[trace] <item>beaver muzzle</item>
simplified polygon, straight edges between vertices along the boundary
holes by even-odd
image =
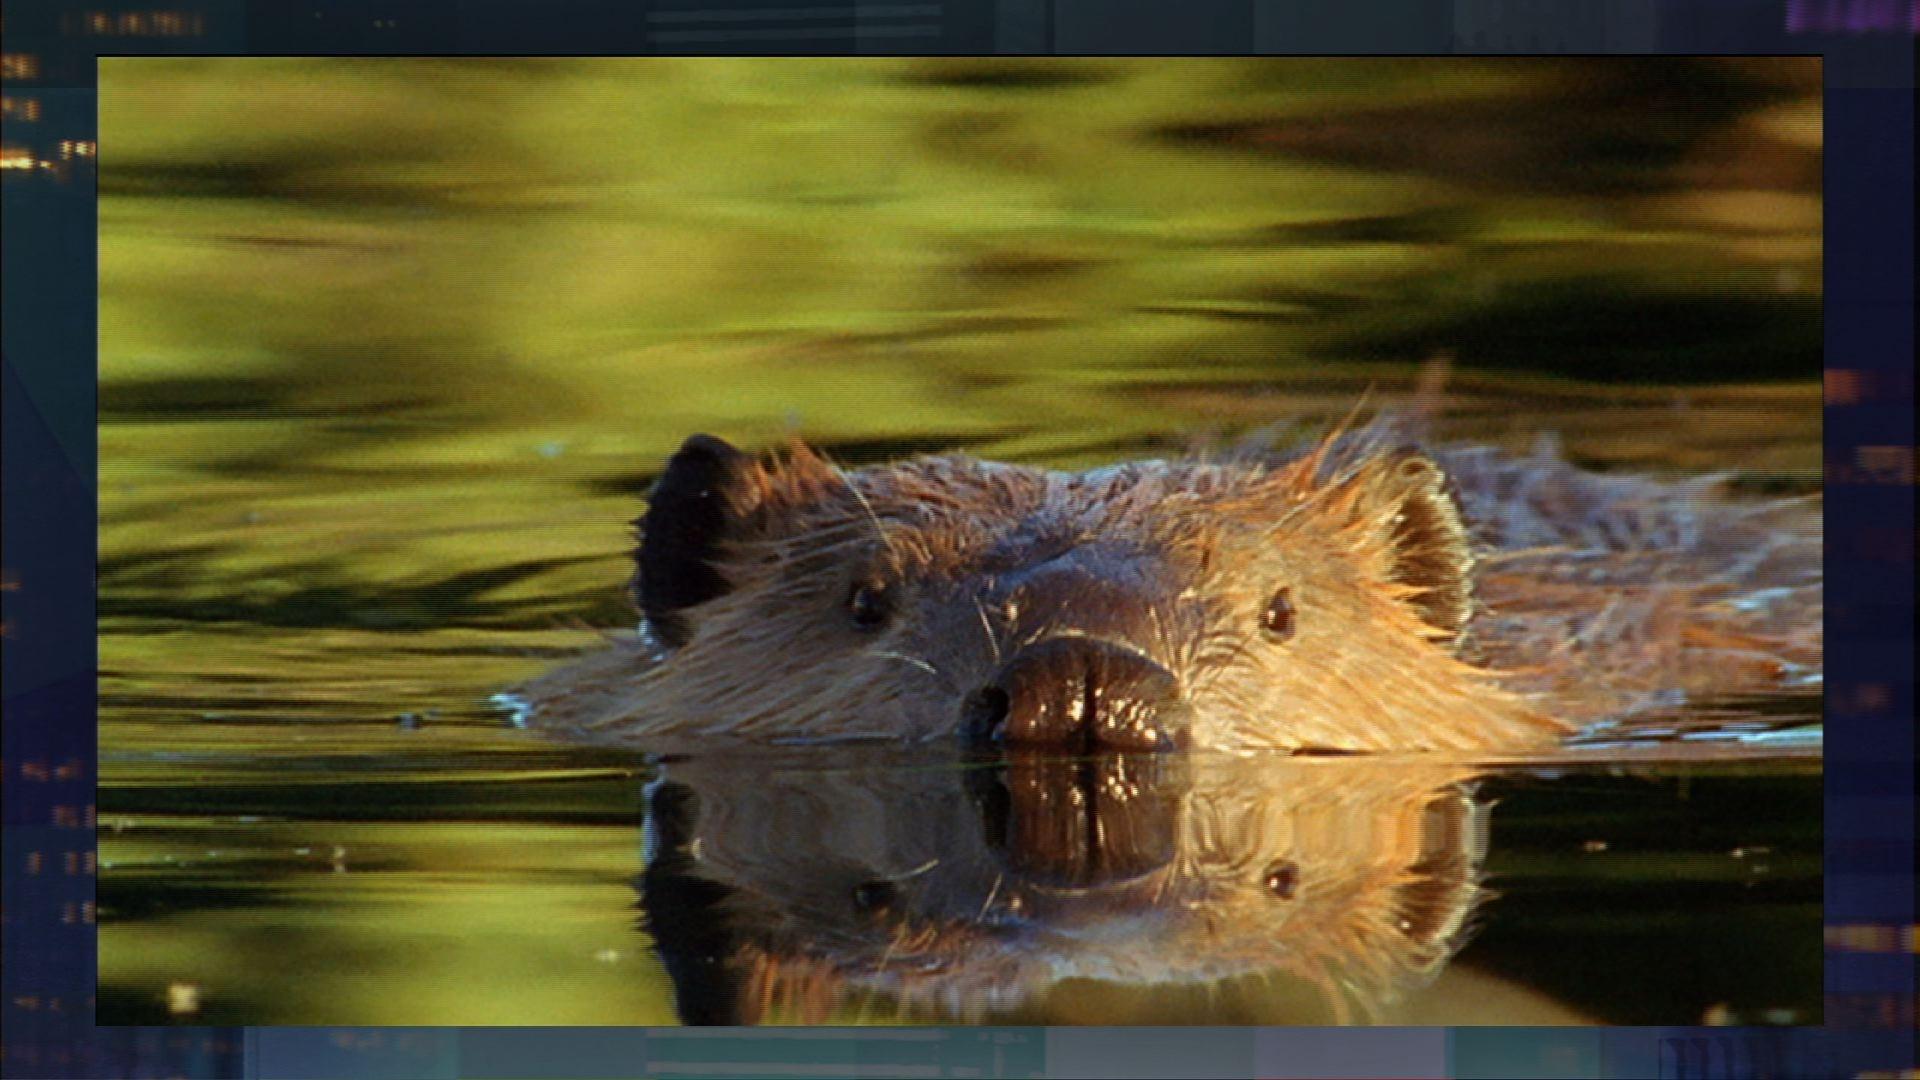
[[[1185,746],[1191,712],[1180,699],[1178,681],[1168,670],[1132,648],[1098,639],[1078,636],[1054,636],[1020,650],[984,685],[967,696],[962,704],[961,731],[975,741],[1061,747],[1066,749],[1169,750]]]

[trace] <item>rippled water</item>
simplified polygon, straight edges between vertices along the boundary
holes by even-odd
[[[696,429],[763,446],[796,429],[851,463],[936,447],[1063,466],[1175,451],[1197,436],[1344,414],[1362,392],[1397,401],[1436,356],[1451,356],[1446,434],[1518,448],[1551,430],[1577,462],[1661,472],[1728,470],[1743,491],[1812,491],[1819,462],[1819,74],[1809,65],[1073,64],[1057,79],[965,64],[363,64],[113,60],[102,70],[100,1019],[110,1023],[675,1023],[691,1002],[703,1018],[860,1021],[1005,1015],[1062,1022],[1818,1022],[1821,818],[1816,699],[1737,703],[1541,762],[1431,763],[1187,763],[1087,819],[1055,820],[1035,807],[1097,796],[1117,765],[811,758],[651,765],[632,752],[561,745],[513,728],[488,699],[631,620],[621,590],[639,498],[667,451]],[[1471,928],[1458,955],[1386,936],[1335,950],[1326,884],[1354,878],[1329,851],[1427,880],[1425,934]],[[1224,789],[1262,821],[1223,876],[1169,877]],[[941,952],[940,981],[862,985],[894,939]],[[985,870],[1029,876],[1026,910],[1008,915]],[[1141,909],[1141,880],[1195,902]],[[958,929],[962,907],[1001,919],[987,931]],[[1470,877],[1499,894],[1449,908]],[[1126,824],[1118,840],[1089,841],[1099,820]],[[689,958],[733,957],[723,979]]]

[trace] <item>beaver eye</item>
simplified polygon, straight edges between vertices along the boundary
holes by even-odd
[[[849,596],[847,603],[848,611],[854,625],[861,630],[877,629],[887,621],[892,608],[890,595],[884,586],[874,583],[863,583],[856,586]]]
[[[1262,885],[1269,894],[1279,899],[1290,900],[1294,898],[1300,882],[1300,871],[1298,865],[1290,860],[1282,859],[1274,862],[1265,869],[1262,876]]]
[[[1275,592],[1261,614],[1261,626],[1268,638],[1276,643],[1284,643],[1294,635],[1296,615],[1289,588],[1283,587]]]
[[[898,887],[891,882],[884,880],[872,880],[861,883],[854,888],[852,896],[855,907],[862,912],[878,913],[893,905],[898,895]]]

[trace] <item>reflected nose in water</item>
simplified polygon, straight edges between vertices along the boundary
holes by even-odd
[[[982,831],[988,847],[1004,859],[1007,869],[1029,883],[1049,888],[1082,889],[1121,884],[1161,870],[1175,858],[1178,842],[1179,810],[1183,772],[1177,759],[1139,754],[1106,754],[1081,760],[1048,755],[1042,750],[1013,746],[998,764],[968,771],[968,788],[980,813]]]

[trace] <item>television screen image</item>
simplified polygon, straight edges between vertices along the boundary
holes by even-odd
[[[297,1025],[1053,1024],[1818,1025],[1822,1018],[1822,68],[1818,58],[118,58],[99,62],[99,1023]]]

